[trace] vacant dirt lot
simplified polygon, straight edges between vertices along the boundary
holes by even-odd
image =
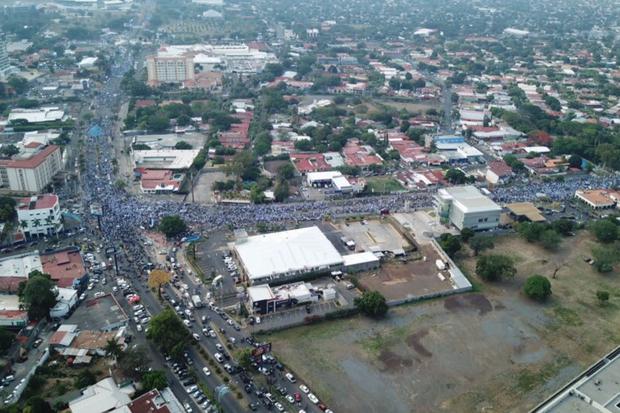
[[[388,301],[429,295],[453,289],[452,282],[447,278],[439,279],[435,261],[440,257],[430,244],[420,245],[420,251],[415,255],[426,256],[426,260],[420,259],[403,262],[396,260],[383,264],[379,270],[358,276],[359,281],[366,289],[380,291]]]
[[[493,253],[504,253],[515,257],[518,273],[514,280],[493,284],[484,284],[472,277],[481,286],[478,292],[393,309],[386,320],[374,321],[358,317],[280,332],[269,337],[277,354],[293,369],[336,411],[437,412],[525,412],[606,352],[616,346],[620,338],[617,327],[620,320],[620,279],[617,272],[605,275],[597,274],[582,258],[588,254],[593,243],[587,233],[579,233],[576,237],[568,238],[555,254],[511,236],[498,239]],[[522,295],[521,288],[526,277],[534,273],[551,276],[558,266],[557,277],[552,279],[553,297],[547,304],[533,303]],[[595,292],[602,289],[609,291],[612,297],[608,305],[602,307],[596,302]],[[467,257],[461,261],[463,272],[474,273],[475,259]]]

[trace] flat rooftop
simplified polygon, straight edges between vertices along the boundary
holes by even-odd
[[[247,275],[250,280],[290,274],[299,274],[327,269],[335,265],[341,265],[343,261],[340,254],[318,227],[314,226],[305,228],[253,236],[237,241],[234,246]]]
[[[618,347],[569,383],[550,398],[531,412],[538,413],[573,413],[577,412],[592,413],[620,413],[620,347]]]
[[[532,222],[543,222],[547,220],[539,211],[533,203],[529,202],[519,202],[515,203],[507,204],[506,207],[509,211],[518,217],[524,217]]]
[[[119,327],[127,321],[127,316],[113,296],[109,294],[99,298],[94,298],[88,297],[85,302],[78,306],[71,318],[71,323],[79,326],[80,330],[107,331],[113,330]]]
[[[474,212],[497,211],[501,211],[501,207],[494,202],[489,198],[481,193],[476,187],[469,185],[464,186],[458,186],[439,189],[438,194],[444,198],[451,199],[454,203],[459,205],[463,211],[472,213]]]

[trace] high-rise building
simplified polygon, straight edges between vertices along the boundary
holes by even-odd
[[[6,35],[0,31],[0,79],[5,79],[9,75],[11,71],[11,67],[9,63],[9,60],[6,45]]]

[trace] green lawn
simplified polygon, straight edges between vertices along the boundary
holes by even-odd
[[[388,176],[382,177],[369,177],[366,179],[367,183],[367,191],[371,193],[387,193],[404,190],[403,186],[395,179]]]

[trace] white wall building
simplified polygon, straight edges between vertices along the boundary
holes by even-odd
[[[234,250],[239,260],[245,276],[252,285],[268,283],[298,278],[314,273],[323,273],[338,269],[342,266],[343,260],[340,254],[318,227],[314,226],[305,228],[259,235],[240,239],[234,245]]]
[[[55,306],[50,309],[50,318],[60,318],[64,317],[77,305],[78,297],[78,291],[72,288],[57,288],[57,302]]]
[[[18,217],[19,224],[27,238],[52,235],[62,231],[63,225],[59,202],[57,195],[51,194],[45,194],[43,195],[35,196],[28,198],[23,198],[19,200],[16,208]]]
[[[18,121],[25,121],[29,123],[55,122],[67,120],[64,110],[57,107],[42,107],[44,108],[32,109],[28,109],[16,108],[11,111],[8,118],[9,124]]]
[[[147,56],[146,62],[148,79],[149,84],[154,85],[161,83],[182,83],[189,80],[194,80],[198,73],[215,71],[229,73],[259,73],[267,63],[276,63],[277,59],[274,54],[251,48],[245,44],[227,45],[193,44],[195,45],[182,45],[166,46],[159,49],[156,55]]]
[[[325,171],[323,172],[309,172],[306,176],[306,181],[309,186],[316,187],[332,187],[337,191],[345,193],[353,191],[354,187],[342,173],[338,171]]]
[[[439,189],[434,200],[435,208],[440,218],[449,222],[460,230],[464,228],[470,228],[474,230],[481,230],[494,228],[498,226],[500,215],[502,208],[490,199],[482,194],[475,186],[458,186]]]
[[[62,159],[60,147],[53,145],[43,146],[35,142],[32,142],[24,147],[24,151],[11,159],[5,160],[0,160],[0,186],[8,187],[12,191],[39,193],[52,182],[53,177],[62,170]]]

